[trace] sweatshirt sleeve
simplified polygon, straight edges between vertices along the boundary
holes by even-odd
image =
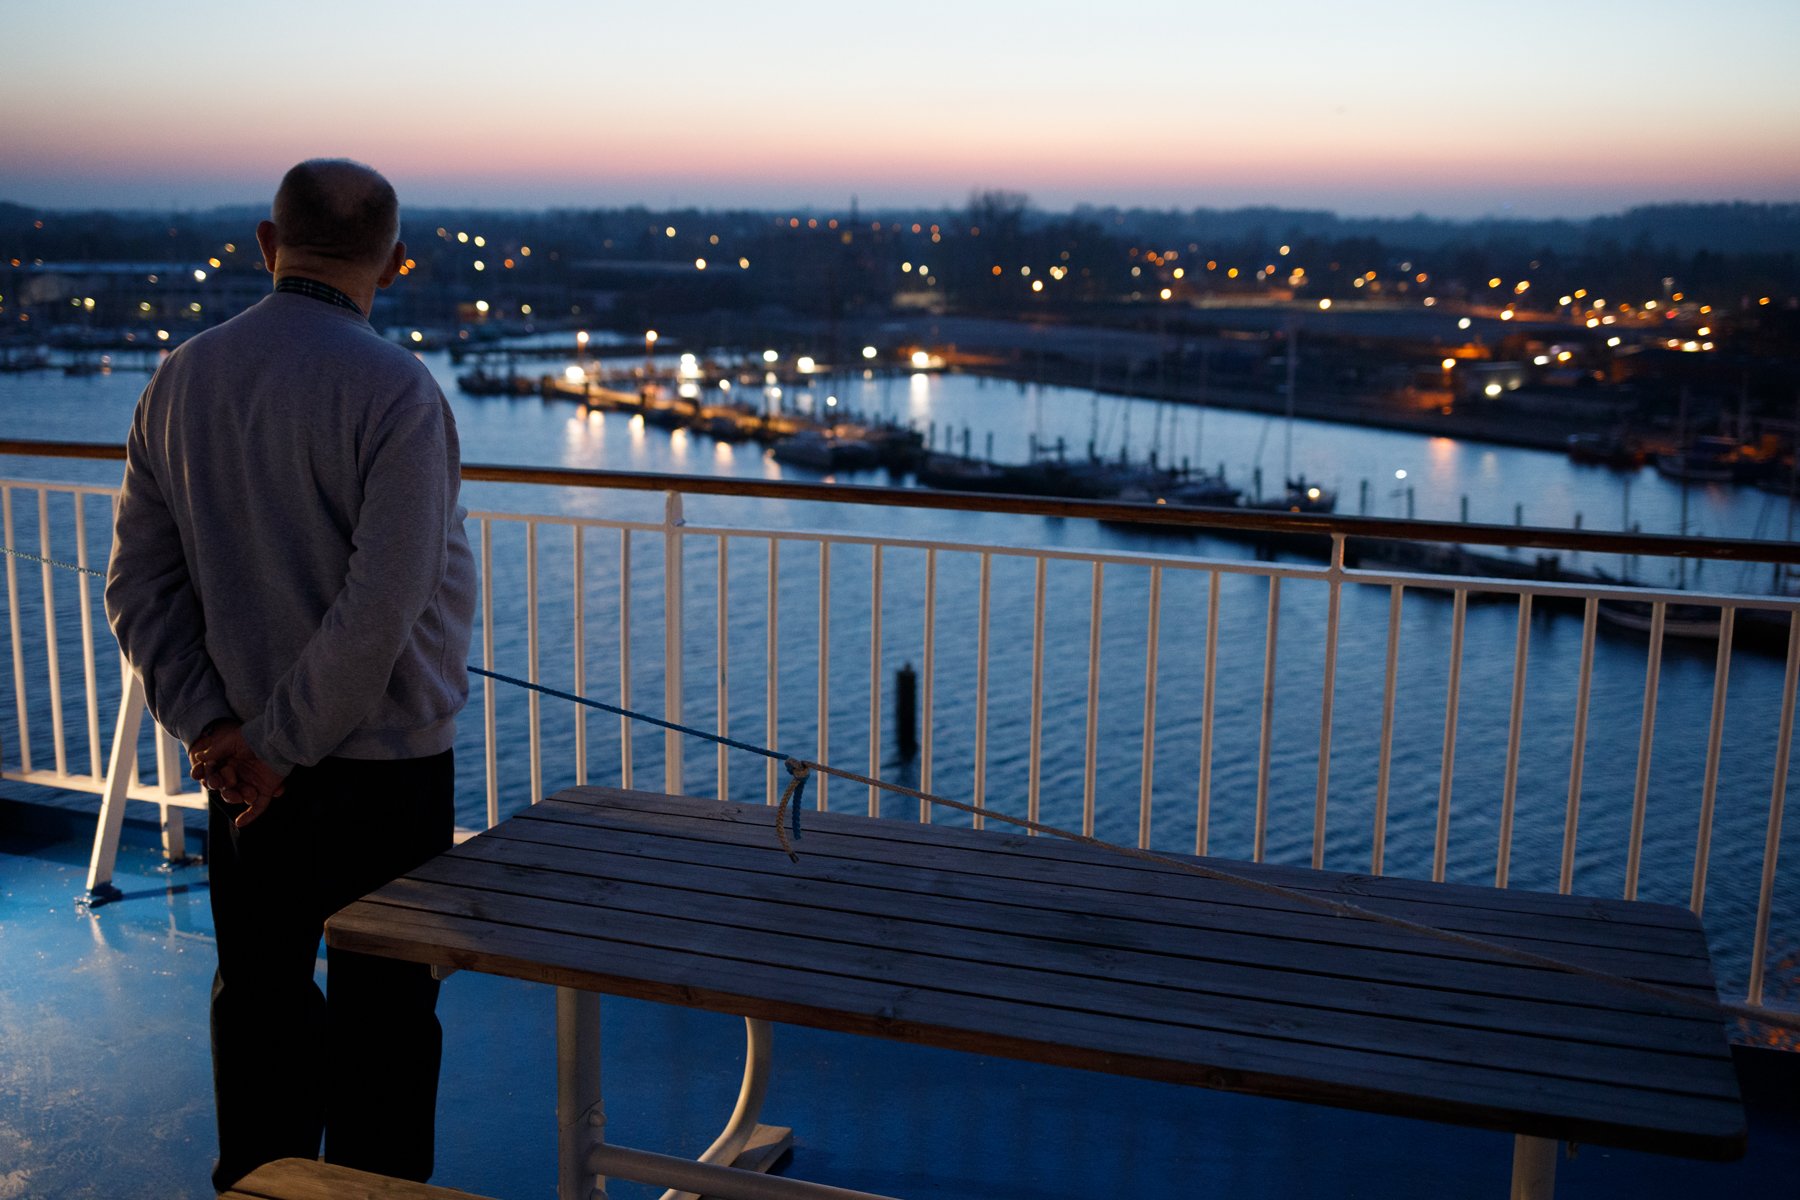
[[[150,392],[147,388],[128,437],[125,475],[119,496],[104,594],[107,617],[126,659],[144,684],[148,708],[159,724],[184,743],[191,743],[212,721],[233,716],[223,683],[206,650],[204,613],[193,583],[180,533],[156,474],[147,436]]]
[[[410,397],[395,407],[371,435],[361,451],[362,490],[344,582],[320,624],[290,669],[278,678],[264,709],[245,723],[243,735],[259,756],[284,775],[298,765],[311,765],[332,752],[380,702],[409,635],[444,581],[448,551],[447,527],[455,512],[460,473],[447,405],[433,387],[430,397]]]

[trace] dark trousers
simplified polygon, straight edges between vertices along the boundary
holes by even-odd
[[[424,965],[328,949],[328,988],[322,995],[313,978],[325,917],[451,846],[453,838],[454,762],[447,752],[428,758],[386,761],[329,759],[291,773],[284,793],[245,829],[231,823],[243,809],[210,796],[209,877],[219,962],[211,997],[212,1052],[220,1154],[212,1181],[220,1191],[257,1166],[283,1157],[318,1158],[322,1134],[327,1161],[422,1182],[431,1175],[441,1029],[435,1014],[438,985]]]

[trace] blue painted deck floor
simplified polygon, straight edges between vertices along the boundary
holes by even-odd
[[[814,1180],[908,1197],[1069,1200],[1128,1195],[1229,1195],[1274,1200],[1326,1197],[1505,1197],[1512,1140],[1501,1134],[1103,1076],[782,1026],[765,1120],[795,1127],[797,1146],[787,1171]],[[78,906],[92,830],[91,814],[0,798],[0,1200],[77,1197],[210,1198],[208,1174],[215,1149],[205,1014],[213,953],[205,867],[161,868],[152,830],[128,823],[115,881],[126,898],[90,914]],[[440,1095],[437,1181],[501,1200],[550,1200],[554,1195],[554,1009],[552,989],[461,972],[445,983],[440,1008],[448,1043]],[[609,1137],[628,1145],[694,1155],[716,1134],[736,1094],[743,1024],[731,1018],[641,1002],[609,1000],[603,1006]],[[1705,1164],[1589,1146],[1559,1164],[1558,1197],[1790,1196],[1800,1177],[1800,1056],[1755,1052],[1740,1059],[1751,1101],[1749,1156],[1735,1164]],[[650,1189],[615,1183],[614,1198],[649,1196]]]

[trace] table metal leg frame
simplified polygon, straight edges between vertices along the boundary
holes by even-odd
[[[791,1145],[791,1130],[758,1124],[757,1118],[767,1089],[773,1033],[767,1021],[746,1019],[747,1041],[745,1068],[737,1104],[725,1128],[698,1161],[606,1144],[604,1137],[604,1113],[601,1096],[599,996],[573,989],[557,988],[559,1169],[558,1200],[606,1200],[606,1175],[670,1188],[662,1200],[695,1200],[702,1195],[728,1200],[892,1200],[882,1196],[764,1174]]]
[[[1512,1179],[1510,1195],[1511,1200],[1552,1200],[1554,1193],[1556,1162],[1560,1143],[1556,1140],[1520,1135],[1515,1136]]]

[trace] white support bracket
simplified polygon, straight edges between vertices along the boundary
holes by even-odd
[[[93,907],[120,898],[121,894],[111,881],[119,843],[127,796],[136,768],[138,735],[146,709],[143,685],[135,672],[127,671],[108,766],[108,770],[86,885],[86,903]]]

